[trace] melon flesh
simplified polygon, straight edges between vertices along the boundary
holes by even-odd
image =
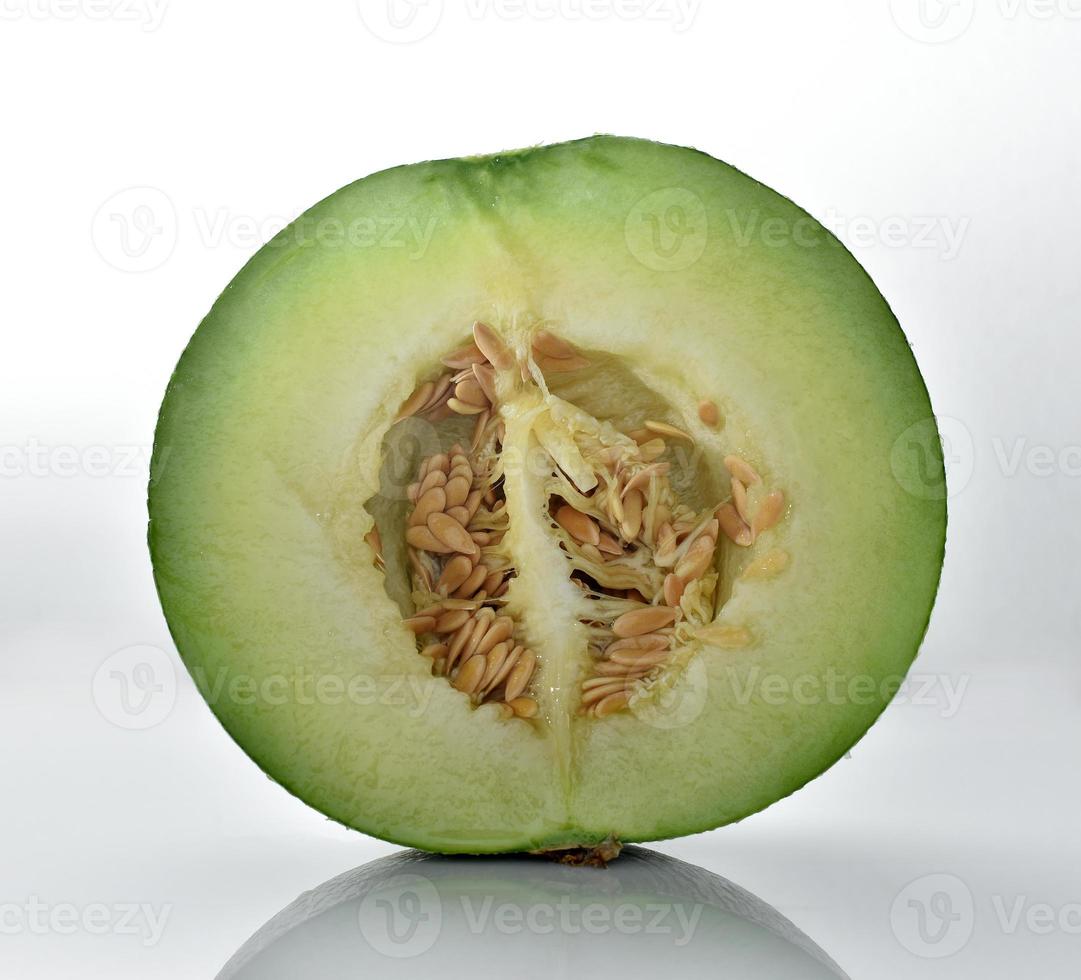
[[[157,430],[150,494],[150,543],[159,595],[180,654],[227,731],[271,777],[329,817],[379,837],[432,850],[477,853],[649,840],[697,832],[739,819],[792,792],[837,760],[881,713],[917,652],[937,589],[945,529],[942,459],[927,393],[904,336],[883,298],[850,254],[795,204],[702,153],[643,141],[598,137],[560,146],[392,169],[349,185],[319,204],[262,249],[226,289],[187,347],[168,389]],[[543,324],[582,350],[596,367],[553,383],[553,394],[620,428],[646,417],[673,420],[696,437],[694,492],[711,501],[726,486],[725,454],[751,459],[791,503],[784,521],[750,549],[723,547],[717,624],[746,630],[754,640],[742,649],[702,646],[656,703],[597,720],[579,714],[576,694],[585,657],[576,592],[543,516],[543,489],[528,471],[505,485],[516,565],[512,605],[540,660],[538,719],[502,721],[433,674],[403,622],[403,588],[374,567],[365,536],[378,516],[385,541],[396,520],[393,501],[381,510],[388,468],[430,447],[394,450],[396,411],[441,357],[462,344],[478,318],[519,347]],[[537,441],[535,394],[523,392],[505,406],[506,444],[527,452]],[[739,577],[749,563],[777,548],[791,556],[785,571],[768,580]],[[714,400],[724,422],[713,429],[697,418],[701,399]]]

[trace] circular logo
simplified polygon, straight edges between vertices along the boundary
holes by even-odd
[[[439,893],[429,879],[417,874],[403,874],[391,878],[363,897],[358,912],[358,922],[361,933],[372,948],[383,955],[394,958],[415,957],[428,951],[438,939],[442,922],[442,907]]]
[[[973,935],[975,919],[973,897],[967,885],[957,876],[946,874],[930,874],[910,882],[896,897],[890,911],[891,927],[899,943],[910,952],[924,959],[940,959],[954,955],[965,947]]]
[[[357,8],[361,19],[367,29],[376,37],[387,42],[401,44],[414,43],[431,35],[439,25],[443,11],[443,0],[357,0]]]
[[[177,681],[175,668],[171,657],[160,648],[148,645],[134,645],[115,652],[104,661],[94,675],[92,689],[94,703],[103,717],[118,727],[129,730],[146,730],[159,724],[171,713],[177,697]]]
[[[643,723],[658,729],[668,730],[684,727],[694,722],[704,710],[708,692],[708,677],[704,661],[700,656],[696,656],[686,666],[672,686],[653,691],[650,696],[631,703],[630,710]]]
[[[162,190],[152,187],[132,187],[114,194],[100,206],[93,219],[91,233],[94,246],[101,258],[114,268],[127,272],[145,272],[158,268],[171,257],[177,242],[177,215],[172,200]]]
[[[975,10],[975,0],[890,0],[891,14],[896,25],[907,36],[922,43],[935,44],[954,40],[966,32],[973,21]]]
[[[956,418],[941,416],[922,420],[909,427],[895,440],[891,452],[890,464],[894,477],[906,492],[921,499],[938,500],[958,495],[968,484],[974,471],[974,448],[971,434],[965,425]]]
[[[703,255],[708,239],[708,220],[704,203],[694,192],[683,188],[673,187],[656,191],[640,199],[626,216],[625,237],[629,252],[648,269],[665,272],[682,270],[694,264]]]

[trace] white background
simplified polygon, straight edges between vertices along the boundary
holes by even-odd
[[[1077,977],[1081,968],[1081,667],[1078,662],[1081,445],[1077,391],[1081,174],[1081,2],[1034,0],[783,2],[430,0],[397,32],[382,2],[274,0],[0,0],[0,78],[3,82],[0,407],[0,613],[0,975],[14,977],[209,977],[259,924],[303,889],[396,848],[332,825],[265,779],[218,727],[178,665],[154,593],[145,546],[145,470],[159,398],[182,347],[229,277],[280,224],[346,182],[389,165],[611,132],[697,146],[772,185],[833,226],[871,273],[904,324],[946,427],[952,489],[949,550],[938,604],[908,698],[892,707],[847,760],[794,797],[739,825],[658,848],[733,879],[788,915],[855,977]],[[117,703],[111,670],[133,673],[144,662],[161,685],[147,711],[131,716]],[[944,921],[941,945],[912,938],[909,898],[935,912],[942,888],[961,917]],[[120,927],[118,909],[134,902],[166,918],[160,937]]]

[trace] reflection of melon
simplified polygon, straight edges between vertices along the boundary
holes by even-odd
[[[849,253],[793,204],[707,155],[646,142],[597,138],[548,148],[400,168],[352,184],[318,205],[260,251],[223,294],[185,352],[165,398],[154,451],[150,540],[159,592],[180,653],[226,728],[268,774],[330,817],[375,835],[436,850],[488,852],[652,839],[702,830],[741,818],[791,792],[837,759],[872,724],[914,656],[937,588],[945,525],[941,455],[925,389],[904,338],[884,301]]]
[[[834,980],[845,975],[820,948],[777,911],[743,889],[698,867],[641,848],[630,848],[606,870],[578,869],[524,857],[464,859],[406,853],[384,858],[333,879],[303,895],[263,926],[228,962],[217,980],[294,980],[299,977],[336,978],[596,977],[765,978],[772,980]]]

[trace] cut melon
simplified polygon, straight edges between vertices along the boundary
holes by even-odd
[[[150,543],[159,594],[180,654],[225,729],[272,778],[334,820],[386,839],[449,853],[603,847],[696,832],[740,819],[792,792],[844,754],[885,707],[915,655],[936,593],[946,531],[942,457],[926,389],[890,308],[851,255],[797,206],[723,163],[691,150],[623,138],[599,137],[540,149],[397,168],[343,187],[269,242],[228,286],[186,349],[167,392],[157,431],[150,494]]]

